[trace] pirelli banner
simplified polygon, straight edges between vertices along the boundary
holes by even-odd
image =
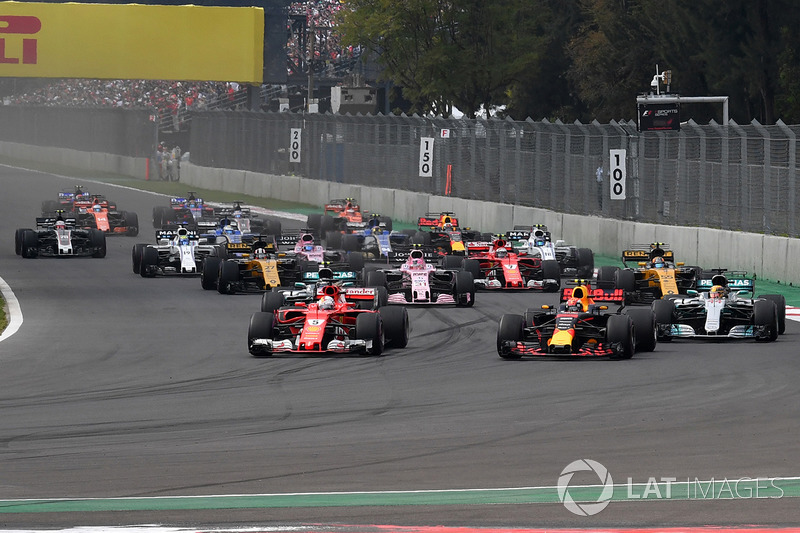
[[[256,7],[219,7],[140,5],[135,4],[117,5],[104,4],[0,2],[0,77],[185,80],[190,81],[227,81],[261,84],[263,75],[264,31],[264,10]]]

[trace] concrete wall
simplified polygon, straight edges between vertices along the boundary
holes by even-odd
[[[399,190],[376,188],[314,180],[292,176],[270,175],[239,170],[202,167],[184,163],[181,170],[181,182],[194,187],[226,191],[322,206],[331,198],[355,197],[365,209],[402,221],[416,221],[417,217],[428,212],[452,211],[458,216],[460,224],[489,232],[505,232],[515,225],[546,224],[556,239],[562,239],[577,246],[591,248],[597,254],[616,257],[631,244],[647,244],[658,241],[668,243],[675,252],[677,261],[709,268],[720,267],[732,270],[744,270],[763,278],[786,283],[800,284],[800,239],[702,228],[670,226],[559,213],[543,209],[432,195]],[[21,159],[45,162],[89,170],[120,174],[144,179],[147,165],[146,159],[0,142],[0,154]]]

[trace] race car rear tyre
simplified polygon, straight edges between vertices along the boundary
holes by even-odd
[[[561,286],[560,282],[561,276],[561,271],[559,263],[555,260],[544,260],[542,263],[542,275],[544,280],[553,279],[557,280],[557,284],[547,286],[547,292],[558,292]]]
[[[632,270],[622,269],[616,271],[614,280],[616,289],[621,289],[627,294],[631,293],[635,291],[635,274]]]
[[[382,285],[378,286],[373,286],[365,285],[366,288],[371,288],[376,292],[374,300],[372,302],[366,301],[362,301],[358,307],[362,309],[375,310],[382,308],[388,305],[388,291],[386,287]]]
[[[387,281],[385,272],[381,271],[376,271],[367,271],[364,275],[364,286],[373,287],[377,286],[386,287]]]
[[[463,270],[471,273],[474,279],[478,279],[482,277],[482,272],[480,266],[480,262],[475,259],[464,259],[462,266]]]
[[[337,222],[334,218],[329,215],[324,215],[321,217],[320,228],[320,234],[326,234],[326,232],[337,228]]]
[[[203,289],[208,290],[216,289],[219,275],[220,264],[224,261],[219,257],[210,256],[205,258],[201,274],[201,285]]]
[[[144,243],[137,243],[133,245],[132,252],[132,266],[134,274],[139,274],[142,257],[143,249],[148,245]]]
[[[142,249],[140,265],[139,266],[139,272],[141,277],[155,277],[159,259],[158,254],[158,249],[148,246]]]
[[[220,294],[235,294],[236,290],[235,284],[239,281],[239,265],[234,261],[221,261],[219,269],[219,273],[217,283],[217,289]]]
[[[38,233],[31,229],[24,229],[22,233],[20,255],[24,258],[36,258],[38,255]]]
[[[499,321],[497,336],[497,350],[500,357],[504,359],[520,359],[522,355],[520,353],[516,353],[509,351],[505,344],[506,341],[518,342],[524,340],[524,329],[525,319],[522,315],[512,314],[504,314]]]
[[[445,255],[442,259],[442,268],[447,269],[456,270],[461,269],[465,259],[463,256]]]
[[[267,220],[265,225],[264,230],[267,234],[271,235],[280,236],[282,232],[282,225],[280,220],[272,219]]]
[[[604,288],[611,289],[615,288],[615,281],[616,273],[619,269],[619,267],[611,266],[602,266],[598,268],[597,278],[598,288]]]
[[[90,243],[95,252],[92,255],[93,258],[105,258],[107,250],[106,243],[106,235],[103,231],[92,229],[90,232]]]
[[[137,236],[139,232],[139,226],[138,217],[137,213],[133,212],[125,212],[124,219],[126,227],[126,236]]]
[[[362,253],[357,251],[350,251],[347,256],[350,269],[354,272],[358,272],[362,271],[365,265],[364,257]]]
[[[773,300],[757,300],[754,302],[753,315],[753,324],[757,326],[765,326],[767,329],[767,337],[756,337],[756,341],[769,342],[777,340],[779,330],[777,306]]]
[[[325,245],[327,249],[331,250],[335,249],[339,249],[343,247],[342,245],[343,235],[341,232],[332,230],[326,232],[325,237]]]
[[[16,230],[15,235],[15,249],[16,255],[21,255],[22,245],[22,236],[25,231],[34,231],[28,228],[21,228]]]
[[[164,213],[167,207],[161,206],[155,206],[152,211],[153,227],[157,229],[161,229],[164,222]]]
[[[659,300],[654,300],[651,307],[654,314],[656,323],[657,325],[666,324],[673,324],[674,306],[674,302],[670,299],[661,299]],[[658,335],[658,341],[671,341],[673,337],[666,335]]]
[[[417,231],[412,237],[412,243],[414,244],[427,245],[431,245],[432,241],[431,233],[423,231]]]
[[[471,273],[466,271],[458,271],[455,275],[455,289],[457,306],[462,307],[472,307],[475,302],[475,290],[474,279]]]
[[[307,218],[307,227],[312,230],[319,231],[321,228],[321,224],[322,214],[310,214]]]
[[[386,345],[395,348],[405,348],[408,343],[410,326],[408,312],[406,308],[401,306],[380,307],[379,313],[383,323]]]
[[[591,278],[594,274],[594,255],[592,250],[588,248],[577,248],[576,251],[579,275],[585,278]]]
[[[619,314],[620,315],[609,315],[606,330],[606,341],[609,345],[618,343],[621,347],[621,352],[612,357],[615,359],[630,359],[633,355],[635,350],[634,325],[631,316]]]
[[[262,295],[261,304],[261,312],[268,313],[272,313],[284,305],[285,301],[284,293],[280,292],[266,292]]]
[[[361,340],[372,341],[372,347],[369,349],[365,349],[365,353],[378,356],[382,354],[384,346],[384,339],[381,316],[377,313],[365,312],[357,315],[355,331],[357,339]]]
[[[248,331],[248,348],[252,356],[258,356],[271,355],[267,352],[258,350],[250,349],[252,342],[256,339],[272,339],[274,335],[274,314],[265,312],[259,312],[251,315]]]
[[[778,316],[778,334],[785,334],[786,302],[784,295],[775,294],[765,294],[758,297],[763,299],[772,300],[776,304]]]
[[[655,315],[651,309],[645,308],[627,308],[624,313],[632,318],[634,326],[635,348],[635,352],[651,352],[656,348],[657,342],[657,332]]]

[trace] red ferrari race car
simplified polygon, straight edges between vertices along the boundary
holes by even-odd
[[[545,260],[540,257],[517,252],[503,239],[497,239],[492,242],[467,242],[468,257],[463,262],[464,269],[473,273],[476,287],[484,290],[499,289],[525,290],[534,289],[555,292],[561,288],[561,271],[557,260]],[[444,266],[454,266],[459,259],[444,257]]]
[[[380,356],[386,345],[402,349],[408,344],[409,322],[407,310],[403,307],[382,307],[376,310],[359,308],[357,301],[362,300],[376,301],[376,288],[345,288],[335,283],[317,287],[317,300],[311,303],[297,302],[291,306],[276,306],[273,312],[260,312],[252,314],[248,331],[248,351],[255,356],[268,356],[278,353],[295,353],[314,354],[331,353],[346,354],[355,352]]]
[[[634,353],[654,350],[657,342],[655,316],[652,310],[644,308],[625,309],[623,305],[614,313],[608,312],[608,305],[598,305],[599,302],[623,304],[625,296],[621,289],[594,289],[584,280],[576,280],[577,286],[564,288],[558,308],[545,305],[540,310],[528,309],[524,315],[504,314],[499,323],[497,337],[497,351],[502,359],[519,359],[524,356],[558,356],[607,357],[615,359],[630,359]]]

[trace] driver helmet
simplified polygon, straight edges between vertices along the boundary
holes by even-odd
[[[325,310],[331,310],[334,308],[335,304],[334,299],[330,296],[327,296],[327,295],[320,299],[319,308]]]
[[[185,228],[180,228],[177,233],[178,235],[178,239],[180,244],[187,244],[188,242],[188,230]]]
[[[58,219],[55,223],[55,228],[58,229],[66,229],[66,225],[64,220],[60,219]]]
[[[501,247],[497,249],[495,253],[496,257],[501,258],[505,258],[508,256],[508,252],[506,248],[502,247]]]
[[[447,221],[444,225],[444,229],[449,231],[453,229],[452,223],[448,222]]]
[[[567,311],[572,312],[579,312],[583,309],[581,301],[579,298],[570,298],[567,302],[566,307]]]
[[[93,210],[96,211],[101,211],[102,209],[102,205],[98,203],[95,203],[93,206]]]
[[[265,248],[261,247],[254,249],[254,257],[257,259],[263,259],[267,257],[267,252]]]
[[[665,262],[662,256],[657,256],[653,259],[652,263],[654,268],[664,268],[665,266]]]
[[[712,299],[721,299],[725,297],[725,288],[721,285],[713,285],[708,296]]]
[[[303,250],[309,252],[313,251],[314,249],[314,245],[310,243],[306,243],[303,247]]]
[[[228,224],[229,225],[225,225],[223,229],[223,233],[227,235],[231,235],[235,234],[235,231],[232,225]]]
[[[422,258],[412,258],[410,263],[412,268],[424,268],[425,266],[424,262]]]
[[[546,243],[546,241],[542,238],[536,238],[534,242],[535,246],[540,247],[545,245]]]

